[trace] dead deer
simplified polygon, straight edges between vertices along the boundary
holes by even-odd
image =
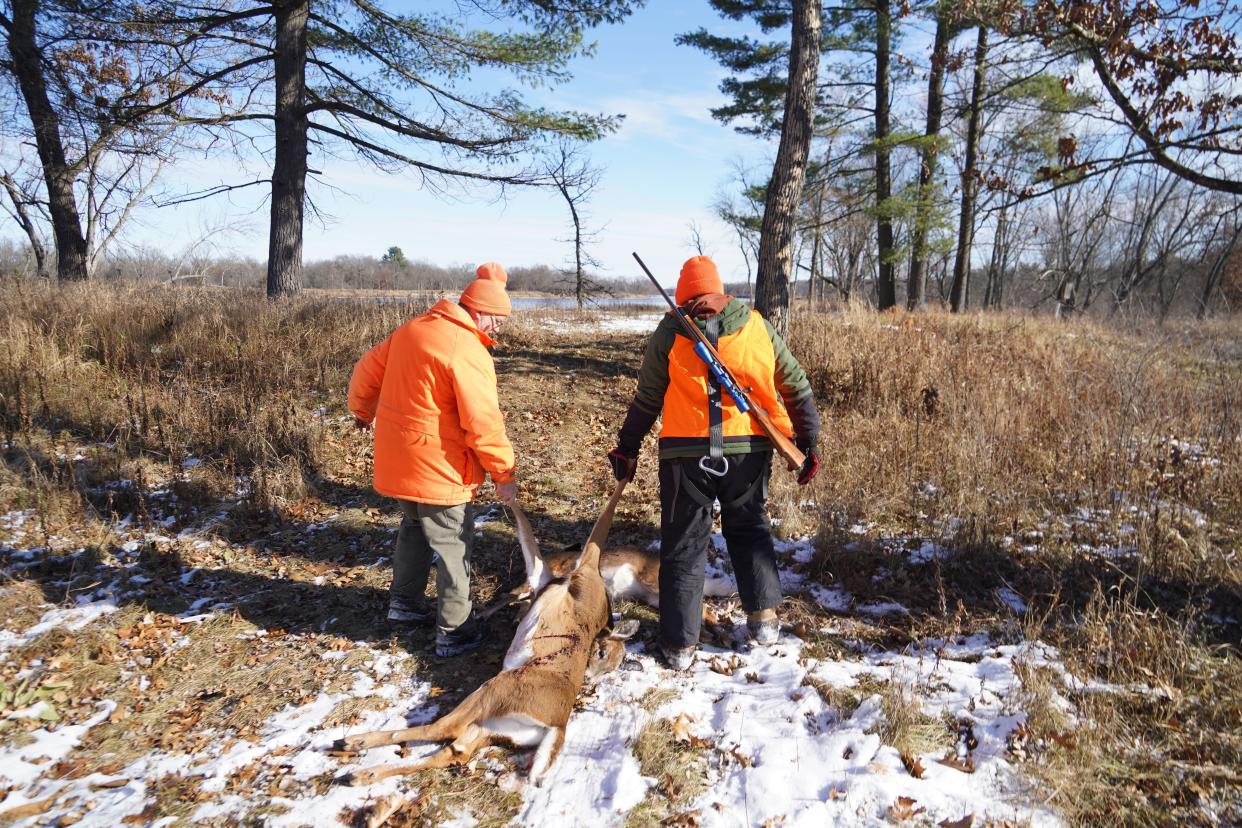
[[[502,671],[473,692],[451,712],[426,726],[361,734],[338,740],[335,748],[353,751],[403,742],[452,740],[450,744],[426,759],[413,764],[375,766],[356,772],[350,781],[363,784],[422,769],[465,763],[478,749],[497,743],[536,748],[529,778],[538,785],[557,756],[564,742],[565,728],[575,700],[587,677],[595,677],[615,668],[624,657],[624,640],[639,626],[633,621],[610,630],[610,605],[599,569],[600,547],[605,542],[625,481],[618,482],[577,559],[564,575],[557,577],[541,556],[528,518],[514,505],[513,512],[533,597],[504,659]]]
[[[658,551],[640,549],[636,547],[622,547],[603,550],[600,556],[599,569],[610,601],[634,600],[659,609],[659,578],[660,564]],[[712,576],[704,580],[704,595],[712,597],[727,597],[736,593],[736,586],[730,578]],[[548,567],[555,573],[567,571],[577,559],[569,549],[545,555]]]

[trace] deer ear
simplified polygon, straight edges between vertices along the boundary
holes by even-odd
[[[639,630],[639,621],[636,619],[624,619],[613,626],[612,630],[608,637],[615,640],[624,640],[633,636]]]

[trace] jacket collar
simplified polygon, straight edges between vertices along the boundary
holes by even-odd
[[[442,317],[475,334],[483,345],[490,348],[497,342],[479,329],[467,311],[458,303],[450,299],[443,299],[438,302],[428,311],[428,315]]]

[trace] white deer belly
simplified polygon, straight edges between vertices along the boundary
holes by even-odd
[[[604,581],[606,590],[611,600],[620,600],[624,599],[637,600],[654,606],[658,605],[658,593],[654,592],[637,578],[634,566],[628,562],[606,568],[601,568],[601,575]]]
[[[488,718],[478,722],[481,726],[495,735],[508,741],[516,747],[535,747],[542,742],[548,729],[547,725],[525,714],[515,713],[504,716]]]
[[[533,644],[544,612],[567,595],[567,586],[561,582],[549,586],[541,592],[521,621],[503,663],[503,669],[507,671],[515,669],[527,663],[533,655]]]

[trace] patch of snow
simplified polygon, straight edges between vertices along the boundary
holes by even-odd
[[[947,558],[952,554],[952,550],[946,547],[931,541],[924,541],[919,548],[909,552],[908,556],[910,563],[918,565],[927,563],[936,560],[942,560]]]
[[[887,615],[900,614],[910,615],[909,609],[897,602],[874,602],[856,606],[856,611],[867,615],[879,617]]]
[[[92,623],[102,616],[117,611],[118,607],[110,599],[72,608],[54,609],[44,613],[39,622],[22,632],[16,633],[6,630],[0,630],[0,652],[16,646],[23,646],[49,631],[58,628],[64,628],[71,631],[76,631]]]
[[[996,591],[998,598],[1016,614],[1022,615],[1026,613],[1028,609],[1027,604],[1017,592],[1007,586],[1001,588]]]
[[[108,699],[99,703],[100,710],[96,714],[80,724],[38,729],[26,735],[33,741],[20,747],[7,745],[0,746],[0,778],[10,783],[14,790],[27,789],[45,776],[48,767],[66,756],[74,749],[89,730],[107,719],[116,707],[116,703]],[[40,799],[47,795],[37,788],[28,793],[30,801]],[[6,799],[5,810],[11,805]]]

